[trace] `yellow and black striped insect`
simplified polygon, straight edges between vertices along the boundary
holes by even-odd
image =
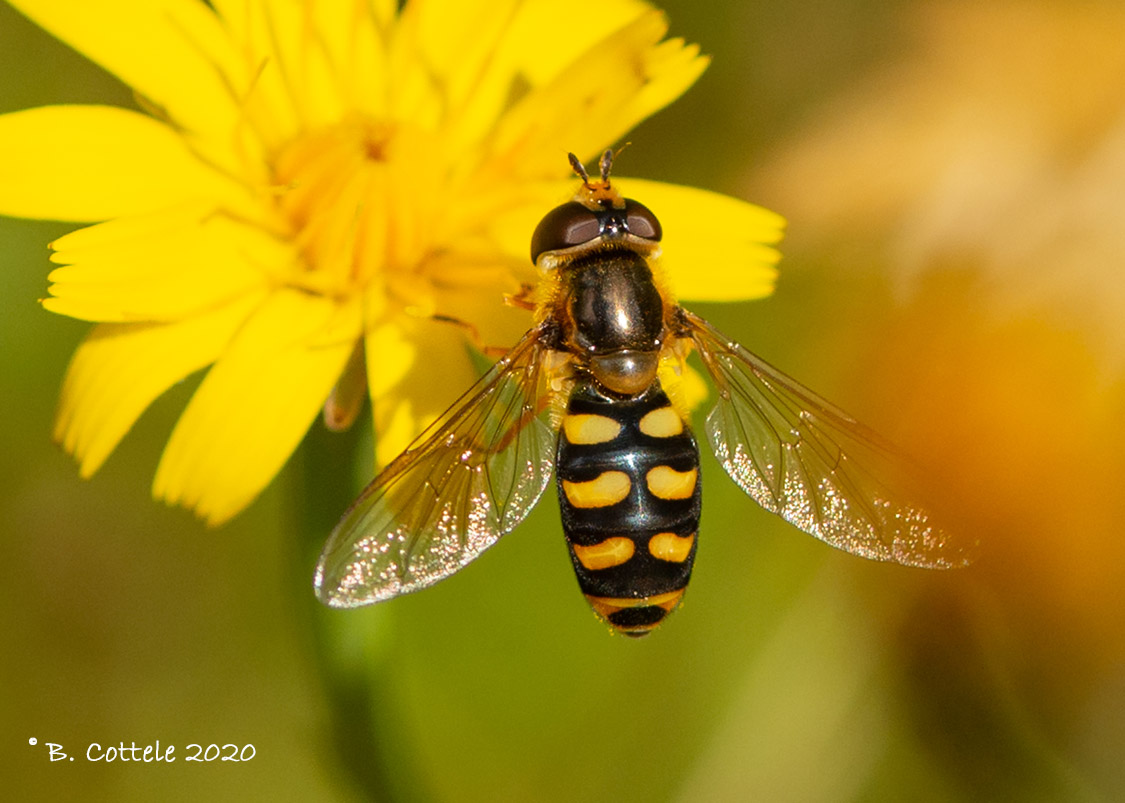
[[[738,485],[765,508],[833,546],[866,558],[941,569],[965,564],[969,558],[902,489],[895,455],[874,433],[720,333],[671,299],[659,273],[660,222],[646,207],[619,194],[609,180],[613,152],[607,151],[600,162],[600,180],[591,180],[576,156],[569,158],[582,183],[574,199],[548,212],[533,234],[531,252],[541,275],[534,325],[511,350],[367,487],[333,532],[320,558],[315,580],[318,597],[332,607],[360,606],[424,588],[458,571],[520,523],[539,500],[555,472],[563,526],[580,587],[595,612],[619,633],[645,636],[679,603],[690,577],[697,544],[701,506],[700,455],[686,416],[663,389],[661,377],[674,375],[692,350],[697,351],[719,394],[705,427],[715,456]]]

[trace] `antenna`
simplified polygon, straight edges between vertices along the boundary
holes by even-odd
[[[569,162],[574,172],[582,179],[584,184],[589,188],[589,176],[584,166],[574,153],[568,153]]]
[[[601,179],[607,188],[609,185],[609,177],[614,159],[615,154],[611,149],[607,149],[603,154],[600,160],[599,165]]]

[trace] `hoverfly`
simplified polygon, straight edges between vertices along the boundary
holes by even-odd
[[[592,180],[573,153],[569,161],[582,182],[574,199],[548,212],[533,233],[531,255],[541,274],[534,324],[518,343],[366,488],[331,534],[316,569],[315,586],[320,600],[333,607],[357,607],[428,587],[468,564],[526,518],[555,473],[563,528],[580,587],[595,612],[618,633],[645,636],[679,603],[689,580],[697,545],[701,507],[700,454],[686,414],[662,388],[660,365],[681,366],[691,350],[697,351],[717,389],[719,399],[705,422],[711,449],[732,479],[763,507],[831,545],[866,558],[941,569],[968,563],[968,557],[898,485],[895,454],[875,433],[724,336],[669,297],[659,271],[661,224],[640,202],[622,197],[609,182],[613,153],[607,150],[600,161],[600,180]]]

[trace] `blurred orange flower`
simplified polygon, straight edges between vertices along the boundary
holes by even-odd
[[[1125,381],[1125,101],[1125,9],[1118,4],[1006,3],[987,5],[960,2],[911,6],[901,58],[835,99],[830,111],[753,177],[754,186],[787,212],[794,230],[822,232],[839,263],[856,265],[855,253],[882,266],[902,290],[903,315],[883,332],[879,345],[888,385],[912,384],[914,402],[898,410],[901,431],[914,433],[912,448],[938,466],[967,526],[979,528],[989,543],[980,565],[1033,606],[1034,616],[1067,621],[1067,629],[1088,627],[1102,650],[1125,653],[1112,612],[1125,610],[1120,568],[1125,562],[1125,495],[1120,492],[1125,470]]]

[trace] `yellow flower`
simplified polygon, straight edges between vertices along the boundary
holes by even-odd
[[[565,156],[571,150],[588,159],[686,90],[707,65],[697,48],[665,37],[667,24],[658,10],[630,0],[435,0],[398,5],[391,0],[117,0],[10,0],[25,15],[132,86],[148,114],[101,106],[45,107],[0,116],[0,214],[93,223],[55,242],[47,310],[98,323],[73,358],[64,384],[55,434],[90,476],[144,411],[166,389],[197,371],[209,368],[171,435],[156,472],[154,496],[192,508],[213,525],[248,505],[284,464],[342,377],[354,386],[364,359],[381,463],[398,451],[474,378],[465,341],[507,346],[530,320],[501,299],[535,277],[526,251],[537,218],[574,190]],[[748,204],[693,189],[622,179],[620,185],[662,215],[669,272],[683,298],[730,300],[766,295],[772,286],[781,219]],[[347,399],[330,408],[347,421]],[[715,236],[733,230],[735,243]]]

